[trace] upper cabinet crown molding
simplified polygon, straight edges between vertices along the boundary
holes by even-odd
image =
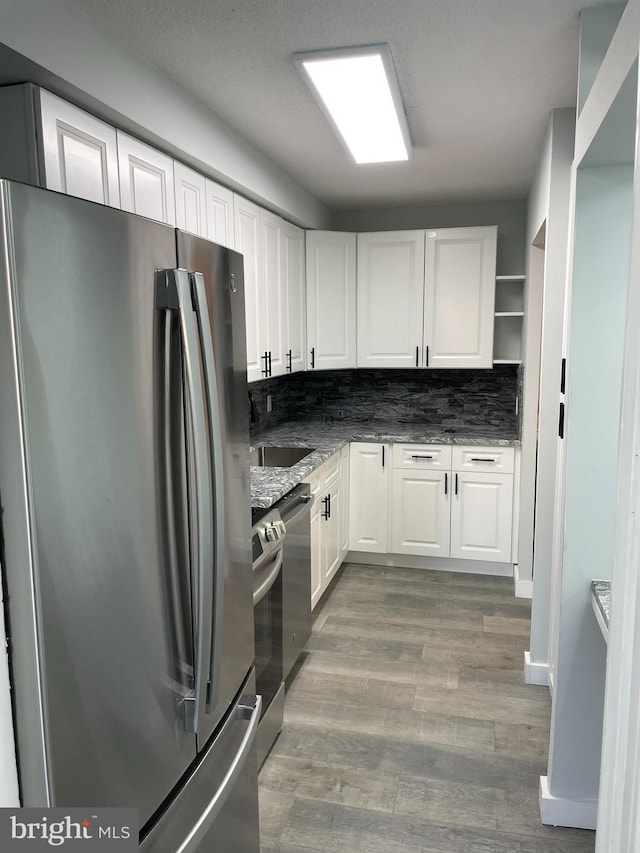
[[[174,161],[170,157],[132,137],[118,131],[117,136],[121,199],[122,209],[171,225],[175,225]]]
[[[337,369],[352,368],[356,366],[356,235],[351,233],[322,231],[306,231],[307,318],[307,369]]]

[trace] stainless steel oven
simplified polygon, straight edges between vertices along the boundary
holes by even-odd
[[[253,555],[253,593],[255,640],[255,661],[257,693],[262,696],[262,712],[257,734],[258,766],[262,764],[283,724],[284,703],[282,606],[283,602],[282,569],[285,528],[277,509],[271,509],[254,523],[252,539]]]

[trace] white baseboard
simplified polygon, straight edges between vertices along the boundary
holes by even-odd
[[[385,554],[356,551],[349,551],[345,558],[345,562],[369,565],[408,568],[489,575],[504,577],[513,577],[513,564],[507,563],[451,558],[426,557],[396,554]]]
[[[571,799],[554,797],[549,790],[547,776],[541,776],[539,794],[541,822],[546,825],[568,827],[595,830],[597,825],[598,799]]]
[[[549,667],[548,663],[544,663],[532,662],[530,651],[524,651],[524,677],[525,683],[535,685],[548,686],[549,682]]]
[[[518,564],[514,564],[514,574],[515,596],[521,598],[527,598],[532,599],[533,593],[533,579],[521,579],[519,575],[519,568]]]

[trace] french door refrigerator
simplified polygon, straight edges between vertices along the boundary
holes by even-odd
[[[143,853],[259,852],[255,735],[261,704],[255,693],[248,459],[248,430],[242,258],[239,254],[140,217],[25,185],[0,180],[0,539],[22,805],[138,807]]]

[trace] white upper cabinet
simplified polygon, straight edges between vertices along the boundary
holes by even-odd
[[[259,218],[260,230],[261,261],[258,268],[261,305],[258,326],[261,355],[268,373],[268,378],[285,374],[284,333],[286,310],[285,293],[283,283],[281,253],[281,234],[283,222],[278,216],[261,209]]]
[[[454,368],[492,368],[493,350],[493,315],[494,311],[497,227],[487,227],[443,229],[427,232],[426,241],[424,337],[425,351],[428,346],[428,366]]]
[[[121,199],[122,209],[171,225],[175,225],[174,167],[172,158],[141,142],[118,131],[117,136]]]
[[[45,186],[50,189],[114,207],[120,207],[120,196],[118,170],[118,154],[115,129],[74,106],[44,90],[39,90],[40,99]]]
[[[260,320],[262,307],[260,298],[259,269],[261,258],[261,249],[260,208],[238,195],[234,195],[234,235],[235,249],[243,255],[244,261],[245,304],[246,322],[247,366],[248,382],[265,378],[263,353],[261,349]]]
[[[231,248],[235,248],[234,235],[234,195],[232,191],[207,178],[205,183],[207,238],[221,245]]]
[[[287,372],[296,372],[304,370],[306,366],[306,310],[305,287],[305,239],[303,230],[289,223],[283,221],[281,230],[282,240],[281,260],[286,313],[285,318],[285,368]]]
[[[357,337],[357,367],[386,367],[405,368],[423,366],[423,309],[424,287],[425,234],[423,230],[358,234],[357,300],[358,310]]]
[[[307,369],[329,369],[352,368],[356,366],[356,235],[351,233],[319,231],[306,231],[307,308]]]
[[[205,177],[177,161],[174,161],[174,172],[176,211],[176,224],[179,228],[201,237],[207,237],[206,181]]]

